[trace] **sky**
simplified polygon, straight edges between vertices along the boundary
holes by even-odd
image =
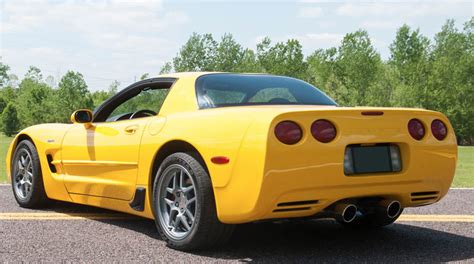
[[[217,40],[225,33],[231,33],[237,41],[245,47],[255,49],[258,42],[267,36],[276,42],[294,38],[301,42],[305,54],[309,55],[316,49],[338,46],[345,34],[360,29],[367,30],[376,48],[385,60],[389,57],[389,46],[395,36],[397,28],[404,24],[417,28],[429,38],[433,38],[447,19],[454,19],[459,28],[474,15],[474,0],[428,1],[329,1],[313,0],[289,1],[189,1],[142,0],[130,1],[119,0],[75,1],[41,0],[33,1],[11,0],[0,0],[0,50],[1,62],[10,66],[11,72],[22,78],[30,65],[40,67],[44,77],[53,76],[57,82],[68,70],[81,71],[91,91],[107,89],[112,81],[119,80],[121,88],[131,84],[143,74],[157,75],[163,64],[173,58],[192,33],[212,33]]]

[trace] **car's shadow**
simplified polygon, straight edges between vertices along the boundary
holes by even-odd
[[[334,221],[328,220],[319,220],[315,221],[301,221],[277,223],[258,223],[238,225],[228,244],[216,249],[194,252],[194,254],[222,259],[245,261],[272,262],[296,262],[307,261],[330,262],[442,262],[466,260],[474,258],[474,238],[423,227],[412,225],[408,223],[397,223],[385,228],[370,231],[364,230],[352,230],[343,228]],[[152,238],[159,239],[154,222],[150,220],[136,218],[132,221],[128,220],[95,220],[142,233]],[[64,213],[81,211],[110,213],[110,211],[94,208],[60,203],[50,208],[50,210]],[[473,227],[473,223],[449,223],[449,229],[469,230]],[[447,223],[437,223],[436,228],[447,228]],[[428,227],[434,224],[427,223]]]

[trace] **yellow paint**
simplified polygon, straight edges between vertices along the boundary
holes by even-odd
[[[453,178],[457,156],[457,146],[453,129],[446,117],[440,113],[421,109],[360,107],[354,108],[320,106],[257,106],[233,107],[199,110],[196,102],[194,83],[202,73],[169,74],[177,79],[157,116],[113,122],[93,123],[86,126],[79,124],[48,124],[29,127],[18,134],[31,137],[39,152],[46,192],[49,198],[101,207],[151,218],[152,169],[156,154],[165,143],[175,140],[184,141],[194,146],[203,158],[211,177],[219,220],[226,223],[242,223],[265,219],[309,216],[317,213],[336,201],[347,198],[374,196],[400,200],[403,207],[421,206],[421,203],[411,201],[411,192],[438,192],[439,200],[447,193]],[[348,177],[343,174],[343,160],[344,150],[347,145],[360,143],[369,144],[387,142],[398,144],[401,150],[403,161],[403,170],[399,173]],[[274,136],[274,127],[282,120],[293,120],[302,127],[304,135],[300,142],[291,146],[280,143]],[[337,126],[338,136],[334,141],[326,144],[317,141],[310,135],[310,126],[316,119],[328,119]],[[309,206],[309,210],[273,213],[278,203],[318,199],[318,204]],[[423,122],[428,134],[420,141],[412,140],[407,131],[407,123],[412,118],[417,118]],[[133,211],[129,205],[137,186],[147,188],[147,198],[144,212]],[[431,135],[429,127],[433,119],[439,119],[447,124],[449,133],[445,140],[439,142]],[[231,161],[225,165],[217,165],[210,162],[213,156],[227,156]],[[47,154],[52,155],[58,173],[51,173],[46,158]],[[384,111],[384,116],[362,116],[360,112],[369,110]],[[7,157],[7,173],[10,174],[10,161],[17,138],[10,147]]]

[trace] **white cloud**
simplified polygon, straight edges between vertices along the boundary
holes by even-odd
[[[371,30],[372,29],[394,29],[399,27],[403,24],[411,24],[410,22],[399,20],[395,20],[375,19],[369,19],[361,22],[360,26],[365,29]]]
[[[336,10],[336,14],[343,16],[356,17],[374,16],[379,17],[393,16],[410,17],[450,15],[457,12],[462,12],[465,8],[466,1],[434,1],[430,2],[424,1],[391,2],[375,2],[369,3],[365,2],[341,4]]]
[[[179,28],[189,22],[189,17],[184,13],[178,10],[164,9],[162,1],[122,1],[118,0],[88,1],[67,1],[61,2],[42,0],[35,1],[7,1],[2,4],[2,24],[1,33],[3,41],[2,60],[13,68],[17,67],[26,68],[25,63],[39,66],[46,71],[55,72],[59,69],[63,70],[72,69],[81,71],[92,88],[104,88],[105,83],[113,79],[133,79],[133,75],[139,75],[145,72],[158,73],[161,65],[172,57],[178,49],[178,44],[170,40],[165,33]],[[14,69],[16,73],[27,69]],[[25,36],[20,39],[14,35]],[[102,73],[108,77],[101,77]]]
[[[298,15],[299,17],[308,18],[313,18],[321,16],[323,12],[322,8],[318,7],[303,7],[299,9]]]
[[[300,35],[292,36],[292,37],[297,39],[300,41],[304,48],[309,48],[307,49],[314,50],[320,48],[326,48],[333,47],[339,45],[344,35],[343,34],[329,33],[306,33],[308,34]]]
[[[333,33],[329,33],[325,32],[323,33],[313,33],[297,34],[289,35],[282,37],[280,41],[285,41],[288,39],[297,39],[302,46],[304,55],[309,55],[318,49],[325,49],[339,46],[344,36],[343,34]]]

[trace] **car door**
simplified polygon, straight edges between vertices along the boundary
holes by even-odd
[[[75,124],[66,134],[62,146],[62,163],[65,173],[64,182],[69,193],[112,198],[125,200],[129,200],[133,197],[138,169],[139,146],[142,134],[149,118],[140,118],[138,119],[93,124],[89,127],[79,124]]]
[[[86,124],[75,124],[67,131],[62,144],[62,165],[65,172],[64,183],[69,193],[126,200],[131,200],[134,194],[139,163],[139,154],[141,138],[148,122],[158,113],[171,86],[176,79],[169,79],[146,80],[126,88],[102,104],[94,114],[93,122]]]

